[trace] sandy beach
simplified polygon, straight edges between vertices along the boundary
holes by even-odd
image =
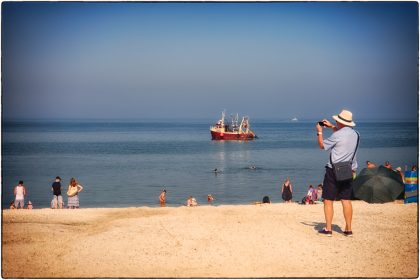
[[[413,278],[418,277],[418,204],[389,203],[385,204],[370,204],[360,201],[354,202],[353,237],[345,237],[342,233],[344,222],[340,203],[335,203],[335,213],[332,237],[320,236],[316,232],[324,226],[323,205],[280,204],[260,205],[182,207],[152,208],[148,207],[63,210],[40,209],[28,210],[3,210],[2,237],[2,277],[7,278],[95,278],[99,277],[158,278],[173,277],[177,278],[202,277],[208,278],[279,277],[369,277]]]

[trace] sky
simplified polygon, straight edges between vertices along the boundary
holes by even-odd
[[[301,119],[320,119],[337,114],[343,109],[352,110],[355,120],[418,120],[418,2],[282,2],[252,3],[84,2],[2,2],[2,114],[4,119],[210,119],[217,120],[223,110],[257,119],[289,120],[294,117]]]

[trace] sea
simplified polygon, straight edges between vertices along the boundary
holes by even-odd
[[[206,205],[208,193],[214,197],[213,205],[249,204],[262,200],[263,196],[269,196],[272,202],[281,203],[281,188],[286,177],[290,177],[293,187],[293,201],[301,200],[310,185],[316,186],[323,181],[325,165],[329,159],[329,153],[318,148],[315,126],[316,121],[284,121],[262,120],[250,123],[258,139],[247,141],[211,141],[209,127],[215,122],[211,120],[193,121],[174,121],[94,120],[24,121],[2,121],[2,158],[1,170],[2,176],[2,207],[6,209],[14,198],[13,191],[19,180],[23,180],[27,190],[26,202],[30,199],[35,208],[49,208],[52,197],[51,186],[56,176],[62,177],[63,197],[67,204],[66,192],[70,178],[74,177],[85,189],[79,194],[80,208],[137,207],[144,206],[159,207],[159,194],[163,189],[167,189],[167,206],[182,206],[190,195],[196,198],[199,204]],[[361,137],[357,157],[360,173],[368,159],[379,165],[389,160],[394,168],[399,166],[404,170],[418,163],[418,122],[363,122],[359,121],[356,128]],[[324,138],[331,134],[330,129],[324,129]],[[215,173],[216,168],[221,172]]]

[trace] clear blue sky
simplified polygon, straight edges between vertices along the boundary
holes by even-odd
[[[329,117],[345,108],[352,110],[356,119],[418,119],[418,2],[368,2],[222,3],[158,3],[2,2],[2,113],[5,118],[128,118],[140,119],[161,118],[208,118],[216,120],[224,108],[230,113],[246,114],[253,118],[289,119],[293,117],[315,119]]]

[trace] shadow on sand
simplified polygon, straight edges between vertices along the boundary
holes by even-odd
[[[319,223],[321,222],[301,222],[301,224],[308,226],[312,226],[316,232],[317,232],[321,230],[326,226],[325,222]],[[332,230],[333,232],[337,232],[342,234],[343,232],[341,228],[338,225],[334,224],[332,226]]]

